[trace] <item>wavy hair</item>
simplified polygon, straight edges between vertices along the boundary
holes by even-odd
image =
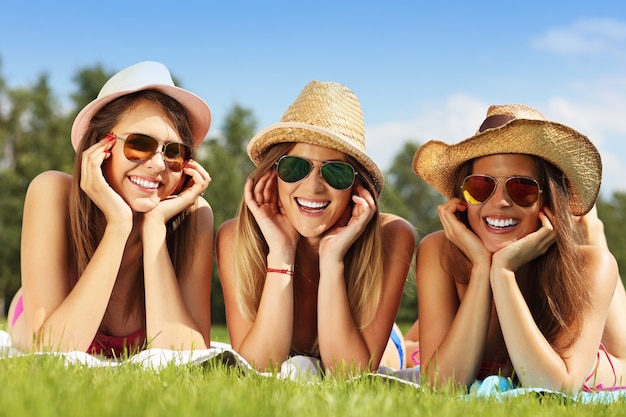
[[[345,255],[345,271],[344,276],[351,313],[358,327],[362,329],[371,323],[380,301],[383,277],[383,261],[380,222],[381,215],[377,209],[363,233]],[[235,262],[239,308],[242,313],[249,321],[256,317],[266,276],[268,245],[254,217],[242,199],[238,212],[236,234],[233,253],[237,254]],[[276,161],[293,147],[296,143],[281,143],[270,147],[263,160],[250,176],[254,183],[267,171],[274,168]],[[377,194],[373,179],[365,169],[354,159],[346,155],[347,161],[356,169],[361,185],[369,191],[375,199],[378,208]],[[298,275],[297,266],[294,272]]]
[[[70,235],[72,237],[73,253],[76,258],[77,272],[76,277],[80,277],[91,259],[103,236],[107,220],[102,212],[80,187],[82,174],[81,167],[83,152],[103,138],[118,123],[121,116],[143,100],[153,101],[161,106],[176,129],[183,143],[193,149],[193,140],[188,116],[181,104],[169,96],[157,91],[146,90],[118,97],[106,105],[91,119],[87,130],[78,147],[74,165],[73,178],[69,199]],[[172,218],[166,226],[168,231],[166,239],[168,250],[176,274],[181,280],[181,275],[194,241],[195,227],[187,214],[194,209],[191,207]],[[136,282],[125,312],[129,314],[133,311],[143,311],[145,302],[143,295],[144,291],[142,257],[140,251],[135,258],[135,262],[130,267],[136,270]],[[77,282],[72,282],[72,287]]]

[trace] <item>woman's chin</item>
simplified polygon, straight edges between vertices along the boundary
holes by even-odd
[[[492,253],[494,253],[506,247],[515,241],[516,240],[506,240],[502,241],[498,241],[496,242],[494,241],[486,243],[485,246],[488,251]]]
[[[159,201],[157,198],[145,198],[143,199],[139,199],[132,202],[131,207],[135,212],[144,213],[149,211],[153,209],[158,205]]]

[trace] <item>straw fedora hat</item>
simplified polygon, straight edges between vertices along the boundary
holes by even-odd
[[[382,172],[373,160],[366,154],[364,124],[360,103],[354,93],[342,84],[331,82],[312,81],[304,87],[300,94],[284,114],[280,122],[269,126],[258,133],[250,140],[247,148],[248,154],[255,165],[259,164],[263,159],[267,150],[272,146],[279,143],[294,142],[318,145],[337,150],[353,157],[368,171],[375,185],[378,196],[382,191],[384,180]]]
[[[92,117],[107,104],[117,98],[127,94],[145,90],[155,90],[163,93],[177,100],[185,109],[189,117],[191,130],[194,141],[194,147],[198,146],[207,135],[211,121],[211,112],[207,104],[200,98],[194,94],[182,88],[175,86],[169,71],[163,64],[152,61],[145,61],[133,65],[122,70],[114,75],[104,84],[97,97],[80,111],[74,121],[71,132],[71,139],[73,147],[76,151],[89,126]]]
[[[485,120],[475,135],[452,146],[436,140],[431,140],[420,147],[414,156],[412,165],[414,172],[447,198],[452,198],[455,193],[453,189],[457,171],[464,162],[483,156],[510,153],[534,155],[548,161],[562,171],[567,178],[571,212],[575,215],[583,215],[593,207],[600,188],[602,171],[601,157],[596,148],[586,136],[567,126],[547,120],[540,112],[526,105],[511,104],[490,106]]]

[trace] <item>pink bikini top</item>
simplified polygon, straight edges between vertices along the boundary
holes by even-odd
[[[144,329],[140,329],[130,335],[122,337],[110,336],[98,331],[86,353],[94,355],[102,355],[106,357],[120,357],[128,353],[135,353],[146,348],[146,337]]]

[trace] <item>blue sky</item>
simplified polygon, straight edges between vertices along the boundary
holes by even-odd
[[[565,123],[589,136],[601,152],[604,167],[602,193],[607,196],[615,190],[626,191],[626,92],[626,6],[623,0],[494,2],[490,1],[327,1],[153,1],[111,0],[106,2],[25,0],[4,5],[0,20],[0,72],[10,87],[28,86],[46,72],[59,101],[66,102],[75,88],[71,79],[78,69],[99,64],[114,72],[142,60],[158,60],[167,65],[181,84],[206,100],[214,114],[210,135],[218,135],[225,116],[235,103],[253,110],[260,129],[277,121],[309,80],[337,81],[349,86],[361,100],[365,119],[368,151],[384,170],[406,141],[424,142],[435,138],[452,144],[472,135],[483,120],[489,104],[524,103],[533,106],[550,119]]]

